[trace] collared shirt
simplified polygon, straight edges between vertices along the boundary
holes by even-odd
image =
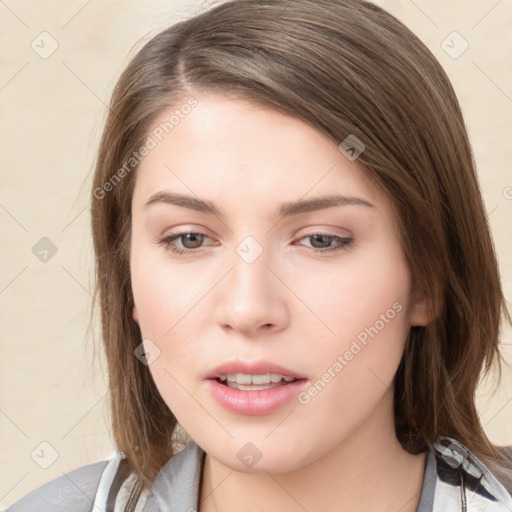
[[[512,512],[512,489],[507,490],[481,461],[465,446],[452,438],[440,437],[427,453],[422,490],[416,512]],[[83,467],[54,480],[30,493],[12,506],[5,512],[61,512],[73,510],[73,512],[124,512],[129,492],[134,480],[127,470],[127,463],[123,453],[119,452],[109,460]],[[205,452],[192,440],[186,447],[170,459],[156,477],[153,489],[143,493],[137,504],[137,512],[197,512],[201,480],[205,456]]]

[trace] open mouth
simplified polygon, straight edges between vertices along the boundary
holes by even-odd
[[[265,375],[253,375],[234,374],[230,375],[224,375],[215,379],[219,383],[232,389],[236,389],[246,391],[266,390],[287,385],[301,379],[296,379],[292,377],[283,376],[275,374]]]
[[[238,373],[226,374],[222,371],[215,375],[211,375],[208,379],[208,387],[214,399],[228,411],[238,414],[253,416],[271,414],[280,408],[293,401],[309,380],[299,375],[295,376],[269,373],[263,374],[248,374]]]

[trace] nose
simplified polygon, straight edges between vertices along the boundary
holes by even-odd
[[[289,292],[277,276],[278,272],[267,251],[263,250],[254,260],[242,252],[233,254],[231,269],[216,289],[216,302],[215,319],[217,323],[223,330],[236,332],[247,337],[256,337],[276,332],[286,328],[289,322],[289,310],[287,302],[289,298]]]

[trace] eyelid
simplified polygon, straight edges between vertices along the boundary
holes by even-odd
[[[300,238],[306,236],[311,236],[315,234],[323,235],[336,236],[343,238],[353,237],[353,233],[349,230],[345,228],[335,227],[321,227],[309,226],[311,227],[302,228],[294,238]],[[302,231],[306,234],[301,235]]]

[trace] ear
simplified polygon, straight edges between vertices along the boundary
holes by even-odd
[[[412,309],[411,316],[411,327],[423,326],[423,327],[429,323],[430,319],[428,315],[426,305],[424,304],[415,304]]]
[[[431,317],[432,313],[429,309],[427,300],[424,292],[417,289],[414,293],[412,299],[410,307],[410,323],[412,327],[419,326],[426,326],[432,319]]]
[[[137,309],[135,305],[133,307],[132,314],[133,320],[137,323],[139,323],[139,319]]]

